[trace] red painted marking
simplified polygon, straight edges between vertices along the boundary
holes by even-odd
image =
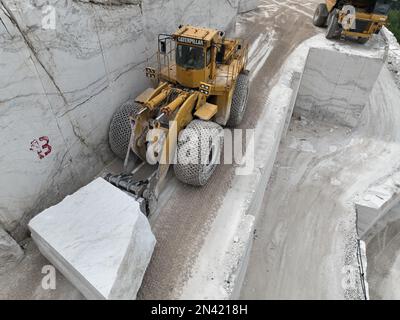
[[[51,145],[49,143],[49,139],[47,136],[43,136],[38,139],[35,139],[31,141],[31,145],[30,150],[37,153],[40,160],[41,159],[42,159],[49,155],[51,153],[52,149]]]

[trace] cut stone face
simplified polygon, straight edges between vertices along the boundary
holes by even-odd
[[[0,274],[7,272],[8,269],[14,266],[22,259],[24,254],[21,248],[11,236],[0,227]]]
[[[29,226],[33,238],[43,255],[89,299],[135,299],[153,252],[156,241],[147,219],[140,210],[139,205],[134,198],[111,185],[102,178],[98,178],[72,195],[67,197],[57,205],[47,209],[30,221]]]
[[[302,77],[300,88],[296,103],[296,112],[303,116],[321,120],[336,124],[354,127],[358,124],[362,113],[367,103],[371,91],[382,69],[384,60],[378,49],[371,55],[370,50],[360,51],[338,52],[332,49],[314,48],[310,48],[308,56]]]

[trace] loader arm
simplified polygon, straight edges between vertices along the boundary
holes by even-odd
[[[169,169],[171,163],[173,163],[175,157],[177,145],[177,139],[179,134],[193,119],[193,113],[195,109],[199,96],[199,92],[195,92],[189,96],[177,112],[173,120],[170,121],[170,126],[168,134],[164,144],[157,175],[157,183],[154,190],[154,193],[157,199],[161,190],[164,181]]]

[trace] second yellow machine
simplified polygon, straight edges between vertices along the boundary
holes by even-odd
[[[370,39],[373,34],[379,33],[382,27],[386,25],[388,21],[388,15],[390,8],[390,0],[326,0],[325,3],[318,4],[313,19],[313,25],[320,27],[327,27],[326,37],[329,39],[344,37],[350,37],[355,39],[361,43],[365,43]]]

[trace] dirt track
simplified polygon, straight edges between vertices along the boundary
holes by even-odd
[[[205,236],[220,206],[220,200],[229,188],[234,171],[232,166],[220,166],[207,186],[200,189],[187,186],[175,181],[171,197],[160,212],[157,219],[153,224],[153,230],[158,242],[151,263],[148,268],[138,298],[143,299],[164,299],[173,298],[179,295],[181,287],[190,275],[192,265],[196,258]],[[247,113],[241,128],[254,128],[266,97],[282,64],[297,45],[319,31],[313,26],[310,18],[314,9],[315,3],[309,2],[300,5],[293,1],[285,1],[265,0],[258,10],[246,13],[238,17],[236,26],[235,35],[246,39],[250,44],[250,54],[249,65],[252,69],[252,82]]]

